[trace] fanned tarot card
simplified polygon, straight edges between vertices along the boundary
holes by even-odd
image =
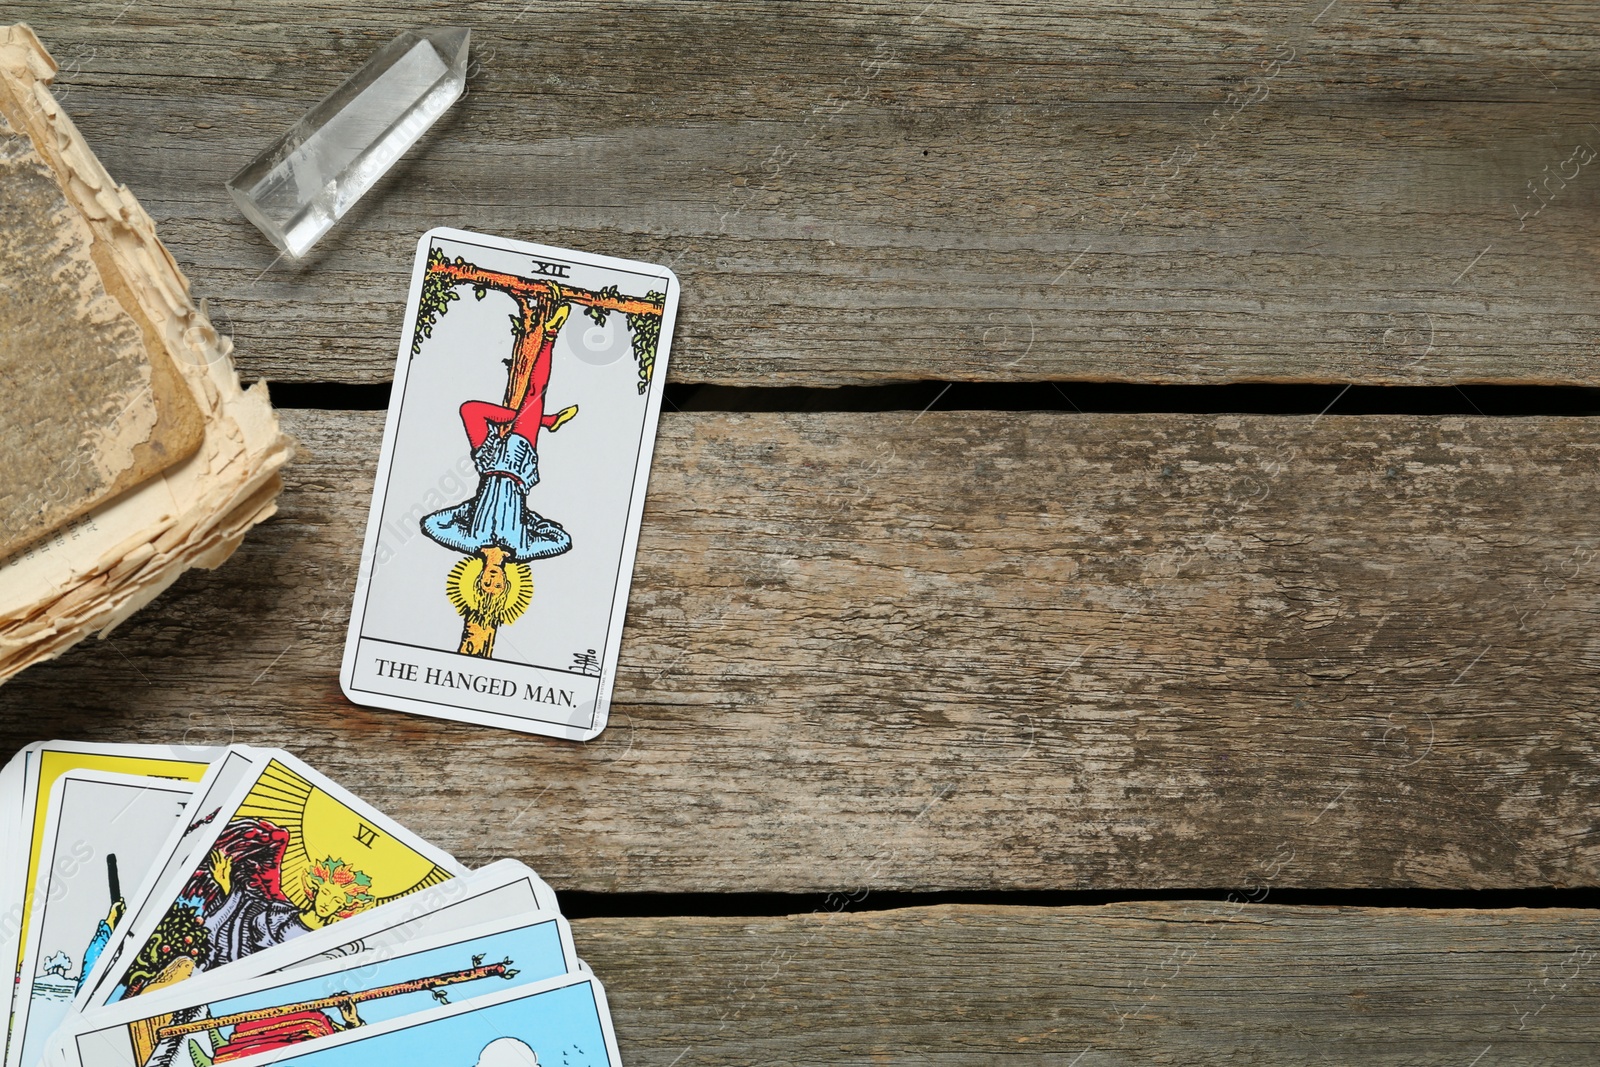
[[[221,750],[205,747],[128,745],[62,741],[29,744],[19,755],[22,792],[21,821],[11,848],[14,857],[0,869],[0,895],[17,898],[16,913],[0,923],[0,947],[15,955],[15,976],[9,991],[12,1008],[24,987],[22,954],[27,940],[49,809],[48,800],[58,779],[72,771],[90,771],[193,782],[200,780]],[[128,890],[139,889],[138,883],[129,883]]]
[[[13,1003],[12,1031],[6,1057],[7,1067],[34,1067],[41,1061],[47,1037],[67,1018],[80,986],[122,920],[126,905],[123,882],[135,891],[156,866],[174,827],[180,825],[195,787],[186,781],[81,770],[67,771],[57,779],[51,791],[23,963],[23,983]]]
[[[449,1003],[520,985],[528,985],[577,971],[577,959],[566,922],[558,913],[542,911],[414,941],[381,958],[332,959],[276,977],[224,984],[208,981],[175,987],[171,994],[145,996],[78,1020],[75,1030],[61,1045],[67,1063],[77,1067],[183,1067],[244,1059],[284,1046],[429,1010],[437,1003]]]
[[[165,902],[96,965],[106,976],[90,1003],[109,1004],[170,986],[467,872],[459,863],[285,753],[270,758],[244,783],[190,853],[198,862],[155,889],[151,899]]]
[[[366,1026],[351,1028],[306,1042],[287,1045],[257,1056],[252,1067],[291,1062],[300,1067],[393,1067],[397,1064],[424,1064],[433,1067],[620,1067],[621,1062],[604,989],[591,973],[572,973],[529,985],[512,988]]]

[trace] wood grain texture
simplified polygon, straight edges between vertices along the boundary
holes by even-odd
[[[105,0],[69,6],[26,0],[12,5],[55,49],[69,106],[96,150],[154,213],[179,260],[232,324],[245,374],[287,381],[383,382],[390,377],[415,237],[443,223],[672,264],[687,290],[670,376],[683,383],[834,385],[911,379],[1599,383],[1600,281],[1592,266],[1600,229],[1600,131],[1592,124],[1600,9],[1579,0],[1432,10],[1412,5],[1274,3],[1238,10],[1207,4],[873,3],[801,6],[767,2],[380,4],[262,0],[237,13],[185,0]],[[285,266],[229,203],[221,183],[397,30],[443,20],[472,27],[476,62],[466,98],[301,269]]]
[[[949,1064],[1149,1065],[1568,1065],[1592,1061],[1600,1051],[1600,928],[1586,911],[1400,911],[1177,902],[1063,909],[944,907],[770,918],[589,919],[573,923],[576,945],[606,985],[624,1058],[637,1067],[763,1063],[912,1065]]]
[[[1600,873],[1591,806],[1600,772],[1596,628],[1600,430],[1592,420],[1122,416],[1010,413],[664,416],[609,730],[587,747],[350,706],[335,680],[382,423],[381,413],[284,412],[303,448],[276,516],[218,572],[192,574],[113,635],[25,673],[0,690],[0,739],[8,748],[42,736],[283,744],[469,862],[518,855],[563,889],[660,891],[1217,886],[1424,886],[1456,888],[1596,884]]]

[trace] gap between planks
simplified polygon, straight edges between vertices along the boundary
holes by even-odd
[[[0,738],[17,745],[45,732],[123,740],[200,739],[286,745],[469,861],[517,854],[562,888],[596,892],[1139,889],[1205,886],[1495,889],[1595,885],[1600,866],[1589,801],[1598,774],[1593,504],[1600,479],[1600,432],[1590,420],[1091,416],[1034,413],[670,414],[662,420],[610,729],[582,747],[350,706],[335,680],[383,413],[284,412],[305,451],[289,472],[281,512],[218,571],[193,574],[102,642],[90,642],[0,688]]]
[[[851,385],[924,377],[1214,383],[1247,380],[1428,384],[1475,382],[1595,385],[1600,291],[1591,256],[1600,232],[1599,130],[1591,113],[1600,16],[1593,4],[1549,2],[1488,10],[1273,3],[1238,13],[1197,2],[1168,5],[1157,20],[1140,11],[1006,3],[810,5],[660,3],[623,9],[584,3],[541,3],[536,26],[521,0],[456,13],[474,28],[475,63],[467,95],[298,269],[282,262],[223,195],[222,182],[413,17],[399,9],[262,0],[245,20],[219,20],[199,2],[133,4],[111,22],[90,10],[29,0],[11,5],[57,54],[63,102],[115,176],[140,196],[199,293],[212,297],[247,375],[281,380],[387,381],[392,369],[416,237],[441,223],[671,265],[686,291],[671,377],[733,385]],[[282,78],[285,55],[306,78]]]
[[[1176,902],[1073,909],[942,907],[864,914],[817,913],[779,918],[590,919],[573,922],[575,939],[608,990],[624,1054],[637,1064],[825,1064],[1032,1063],[1084,1067],[1159,1063],[1253,1065],[1573,1064],[1591,1061],[1600,1050],[1600,922],[1593,913],[1558,910],[1397,912],[1384,909],[1311,908]]]

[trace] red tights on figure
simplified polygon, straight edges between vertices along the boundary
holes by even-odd
[[[515,409],[485,401],[467,401],[460,406],[460,414],[469,442],[474,450],[483,444],[494,426],[509,423],[511,432],[522,436],[537,447],[539,429],[553,427],[558,423],[560,413],[546,416],[544,412],[545,392],[549,381],[555,337],[553,333],[544,340],[534,362],[527,392],[520,407]]]

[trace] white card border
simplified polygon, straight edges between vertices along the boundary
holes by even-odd
[[[591,741],[603,731],[608,722],[645,501],[657,435],[681,284],[676,274],[666,266],[538,244],[448,227],[429,229],[418,240],[412,276],[361,555],[340,674],[340,689],[355,704],[580,741]],[[580,261],[598,267],[659,277],[667,283],[660,334],[647,400],[639,454],[618,563],[618,579],[609,620],[592,725],[587,729],[355,688],[355,670],[385,500],[399,424],[397,415],[404,398],[411,357],[412,334],[415,329],[428,252],[436,239],[470,244],[488,242],[495,248],[537,258]]]
[[[208,852],[237,809],[274,761],[282,764],[346,807],[365,812],[375,826],[390,836],[404,841],[407,846],[457,879],[469,873],[461,863],[388,815],[290,754],[281,750],[269,750],[269,754],[250,776],[240,783],[221,806],[230,816],[225,820],[220,815],[205,835],[196,837],[192,855],[200,856]],[[193,869],[177,869],[162,884],[152,887],[150,895],[152,902],[166,901],[159,913],[149,914],[139,928],[130,928],[126,938],[119,942],[117,960],[108,960],[109,952],[101,956],[109,972],[122,957],[121,950],[128,949],[136,954],[149,938],[193,873]],[[107,999],[122,979],[107,972],[87,1009],[107,1006],[121,1002]],[[390,902],[406,899],[408,893]],[[212,972],[198,972],[197,978]]]
[[[174,871],[184,867],[192,857],[186,850],[187,830],[194,820],[188,820],[172,831],[159,866],[139,889],[136,895],[128,898],[128,908],[125,919],[85,980],[72,1006],[73,1013],[79,1013],[94,1006],[94,997],[103,984],[112,962],[120,956],[124,942],[142,923],[151,897]],[[218,780],[233,758],[238,758],[256,766],[281,751],[231,744],[212,762],[204,776],[197,782],[192,806],[197,814],[213,798]],[[221,795],[218,810],[230,799],[234,790],[230,789],[226,795]],[[202,833],[198,826],[195,834]]]
[[[26,942],[23,948],[21,976],[12,1006],[10,1039],[5,1054],[6,1067],[17,1067],[26,1048],[27,1024],[32,1012],[32,972],[37,966],[42,943],[44,921],[51,903],[49,889],[61,845],[59,840],[66,788],[69,781],[128,787],[140,790],[180,794],[187,798],[185,809],[197,794],[198,783],[161,777],[131,775],[88,768],[72,768],[62,773],[52,785],[47,801],[47,816],[41,835],[44,840],[52,842],[48,855],[51,862],[47,867],[45,861],[47,854],[41,846],[39,869],[36,874]],[[152,867],[136,885],[133,894],[124,893],[123,900],[139,898],[153,878],[160,873],[160,867],[166,857],[164,852],[155,857]],[[51,1034],[41,1036],[43,1052],[38,1062],[43,1064],[51,1046]]]
[[[46,751],[85,756],[205,764],[207,770],[196,783],[203,782],[225,749],[214,746],[205,746],[88,742],[53,739],[29,743],[13,759],[22,758],[22,808],[11,845],[18,868],[13,879],[23,884],[22,894],[15,903],[19,916],[16,931],[0,931],[10,965],[20,966],[31,888],[25,880],[33,840],[32,829],[36,819],[39,777]],[[12,982],[4,1000],[9,1020],[15,1007],[20,981]],[[14,969],[7,974],[8,981],[20,973]],[[105,961],[113,944],[100,958]],[[130,918],[135,903],[130,899]],[[74,1010],[82,1002],[74,1001]],[[4,877],[13,877],[8,871]]]
[[[58,1042],[68,1057],[82,1064],[82,1039],[108,1029],[116,1029],[145,1018],[241,997],[257,991],[271,991],[380,963],[366,954],[352,956],[318,961],[261,976],[218,982],[180,983],[154,994],[125,1000],[71,1020],[61,1028],[64,1035]],[[413,940],[383,955],[382,963],[553,922],[567,975],[582,973],[577,969],[578,959],[567,920],[557,911],[531,911]],[[561,975],[554,975],[515,988],[547,983]]]
[[[622,1060],[617,1046],[614,1027],[604,986],[591,972],[583,971],[493,993],[367,1026],[350,1029],[328,1036],[268,1051],[249,1058],[252,1067],[267,1067],[274,1063],[292,1060],[326,1050],[394,1032],[425,1026],[440,1019],[453,1017],[581,984],[589,984],[609,1063],[613,1067],[621,1067]]]

